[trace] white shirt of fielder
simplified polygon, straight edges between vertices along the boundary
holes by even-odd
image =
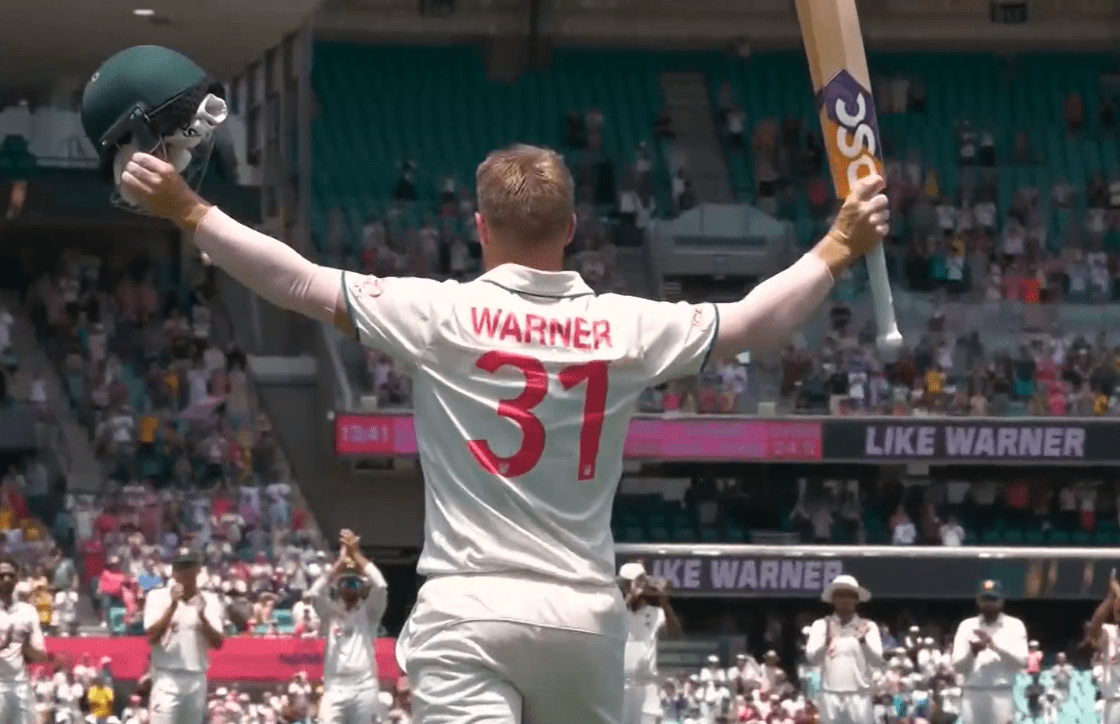
[[[837,693],[870,693],[874,680],[874,674],[884,663],[881,639],[879,629],[874,623],[855,615],[845,624],[835,614],[815,620],[811,626],[804,653],[809,663],[820,667],[820,688],[822,692]],[[858,641],[862,633],[865,643]]]
[[[151,648],[151,666],[154,671],[205,673],[209,665],[209,651],[201,629],[200,616],[196,601],[197,597],[202,596],[203,614],[212,627],[218,631],[224,630],[222,606],[216,593],[199,589],[194,598],[180,602],[172,617],[170,625],[163,638]],[[143,624],[145,631],[159,621],[171,604],[171,590],[169,585],[150,590],[145,603]]]
[[[327,639],[324,654],[323,677],[326,684],[336,683],[359,684],[371,679],[377,682],[377,670],[374,652],[374,641],[387,604],[387,583],[378,568],[370,561],[361,572],[371,584],[369,594],[349,610],[339,601],[331,599],[329,592],[331,580],[329,571],[318,578],[306,595],[322,623]]]
[[[635,610],[627,609],[627,636],[624,660],[625,681],[629,684],[650,684],[659,682],[657,663],[657,644],[660,633],[666,625],[666,618],[663,610],[658,606],[643,604]]]
[[[1028,650],[1027,632],[1021,619],[1000,613],[993,624],[986,624],[980,616],[965,619],[959,626],[954,639],[951,657],[952,666],[964,676],[964,688],[988,689],[1005,688],[1009,689],[1014,685],[1017,674],[1026,666]],[[978,629],[991,636],[991,644],[974,655],[970,643]]]
[[[417,572],[429,578],[400,644],[407,649],[409,627],[436,627],[466,618],[511,621],[605,634],[625,639],[623,617],[601,618],[618,601],[613,543],[609,524],[615,490],[622,471],[622,449],[639,396],[648,386],[699,372],[716,337],[718,312],[714,304],[665,303],[612,294],[596,295],[577,273],[541,271],[506,263],[467,283],[413,278],[378,278],[343,272],[343,292],[361,343],[389,354],[407,367],[413,379],[418,453],[425,470],[425,541]],[[592,587],[581,601],[572,600],[572,584]],[[556,594],[572,604],[557,614]],[[450,574],[480,574],[494,575],[447,579]]]
[[[12,605],[6,609],[0,608],[0,643],[4,640],[10,631],[12,637],[8,645],[0,650],[0,682],[28,682],[27,666],[23,655],[22,641],[26,639],[31,646],[40,651],[46,648],[37,610],[27,602],[13,601]]]

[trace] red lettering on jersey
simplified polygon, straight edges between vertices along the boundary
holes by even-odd
[[[587,326],[587,320],[580,318],[575,318],[574,348],[582,350],[587,350],[591,348],[587,341],[592,331]]]
[[[480,310],[477,308],[472,307],[471,312],[472,322],[475,334],[481,337],[485,331],[487,337],[494,337],[497,331],[501,313],[499,309],[492,312],[489,308]]]
[[[595,350],[612,347],[610,323],[604,320],[589,320],[585,318],[550,319],[536,314],[525,314],[523,319],[504,310],[471,307],[471,321],[474,333],[478,336],[505,341],[511,340],[521,343],[557,347],[567,347],[583,350]]]
[[[593,323],[593,339],[592,346],[597,351],[601,346],[612,347],[610,336],[610,322],[603,320],[598,320]]]
[[[504,341],[508,338],[513,338],[518,342],[522,342],[522,337],[520,327],[515,316],[507,313],[505,319],[501,332],[500,339]]]
[[[538,315],[532,314],[527,314],[525,318],[525,330],[524,341],[527,343],[533,343],[533,334],[537,333],[537,338],[536,342],[541,345],[546,344],[545,338],[546,320]]]
[[[560,344],[565,347],[571,346],[572,324],[571,318],[563,321],[553,319],[549,321],[549,344],[552,346],[557,346],[557,338],[560,337]]]

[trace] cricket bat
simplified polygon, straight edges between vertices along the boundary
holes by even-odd
[[[880,140],[868,69],[855,0],[795,0],[818,107],[824,142],[836,191],[841,200],[846,198],[852,185],[870,173],[882,173]],[[896,354],[903,341],[897,326],[884,251],[881,244],[868,253],[867,262],[878,333],[877,343],[880,350],[889,355]]]

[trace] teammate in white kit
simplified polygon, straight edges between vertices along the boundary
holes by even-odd
[[[319,724],[369,724],[380,716],[379,688],[374,644],[387,602],[387,583],[378,568],[362,554],[358,537],[348,529],[340,533],[340,555],[333,567],[322,574],[307,592],[306,597],[316,610],[327,638],[324,654],[323,686],[324,692],[319,709]],[[336,584],[338,600],[332,600],[330,587]]]
[[[1100,653],[1101,663],[1101,677],[1098,684],[1103,705],[1102,724],[1120,724],[1120,586],[1113,571],[1109,581],[1108,595],[1097,607],[1090,622],[1088,636]]]
[[[962,724],[1012,724],[1015,720],[1013,689],[1018,674],[1027,664],[1028,646],[1027,632],[1021,620],[1003,613],[1003,585],[994,579],[980,582],[977,599],[980,615],[962,621],[957,630],[952,647],[951,660],[953,667],[964,676],[960,719]]]
[[[872,693],[875,671],[885,664],[878,625],[857,615],[856,610],[859,603],[870,600],[870,592],[861,586],[853,576],[841,575],[831,581],[822,593],[822,600],[833,605],[834,614],[817,620],[811,625],[805,651],[807,662],[820,668],[819,716],[821,724],[868,724],[873,718]]]
[[[151,647],[152,688],[150,695],[150,724],[202,724],[206,711],[207,675],[210,649],[217,650],[223,645],[223,613],[219,599],[213,593],[199,589],[197,584],[200,568],[200,557],[188,547],[177,549],[172,561],[172,581],[169,585],[153,589],[148,593],[144,610],[144,628]]]
[[[420,724],[459,723],[615,724],[622,712],[626,628],[624,603],[615,581],[610,515],[622,467],[623,445],[639,395],[649,386],[697,373],[708,361],[779,343],[823,301],[838,275],[882,239],[889,225],[882,178],[870,177],[857,183],[827,236],[792,267],[764,282],[739,302],[724,304],[665,303],[593,291],[577,273],[561,271],[576,225],[573,181],[560,156],[544,149],[517,146],[490,155],[478,168],[476,223],[486,274],[468,283],[411,278],[379,278],[315,265],[286,245],[243,226],[199,198],[167,162],[146,154],[133,154],[122,172],[121,191],[190,234],[209,260],[271,302],[326,322],[400,361],[411,370],[419,454],[425,477],[425,543],[417,570],[428,578],[398,642],[398,654],[413,687],[413,711]]]
[[[658,724],[662,716],[661,687],[657,666],[657,644],[662,630],[672,639],[682,634],[680,623],[669,601],[667,587],[652,588],[643,564],[630,561],[619,568],[619,578],[627,608],[627,637],[624,661],[625,685],[622,724]]]
[[[18,567],[12,558],[2,557],[0,561],[0,724],[35,724],[37,720],[36,702],[26,665],[30,663],[40,663],[52,660],[46,649],[37,611],[30,604],[17,600],[14,594],[18,578]]]

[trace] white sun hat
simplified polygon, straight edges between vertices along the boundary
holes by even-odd
[[[845,574],[835,577],[825,588],[821,596],[821,600],[827,603],[831,603],[833,595],[837,590],[846,590],[856,592],[860,602],[865,602],[870,601],[871,595],[867,589],[860,586],[857,580],[854,576]]]

